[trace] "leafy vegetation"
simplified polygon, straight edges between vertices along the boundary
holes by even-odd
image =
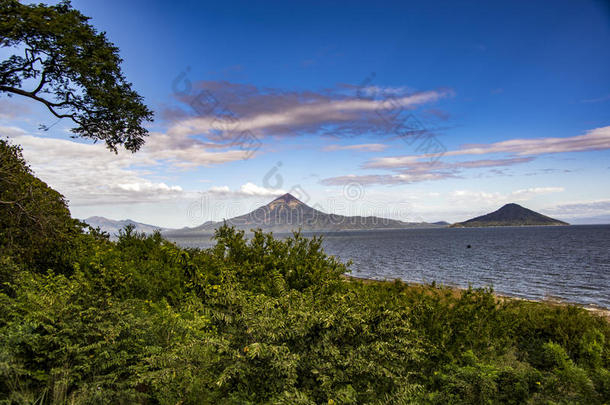
[[[142,124],[153,119],[153,113],[142,103],[142,98],[125,79],[120,66],[122,62],[118,48],[107,40],[105,33],[99,33],[88,22],[89,18],[84,16],[66,0],[50,6],[42,4],[23,4],[17,0],[0,0],[0,45],[9,57],[0,63],[0,94],[23,96],[41,103],[56,117],[70,119],[76,125],[71,131],[79,136],[105,142],[108,148],[116,152],[120,145],[133,152],[137,151],[143,144],[148,131]]]
[[[281,241],[259,231],[249,241],[241,231],[225,226],[216,231],[216,245],[208,250],[183,249],[157,235],[145,236],[126,227],[116,242],[70,218],[62,197],[31,175],[17,148],[2,142],[0,150],[2,177],[1,199],[8,204],[1,204],[0,369],[0,403],[7,404],[208,404],[401,404],[576,403],[601,404],[610,402],[610,323],[577,307],[497,299],[490,290],[469,289],[461,292],[432,285],[410,286],[401,282],[364,282],[343,277],[348,268],[323,252],[320,240],[304,238],[299,233]]]
[[[70,257],[74,251],[75,237],[82,232],[82,225],[79,221],[72,219],[63,196],[34,176],[22,157],[20,148],[0,138],[0,251],[2,255],[1,262],[12,260],[29,268],[44,271],[50,268],[57,272],[63,272],[70,267]],[[9,275],[0,270],[0,280]]]

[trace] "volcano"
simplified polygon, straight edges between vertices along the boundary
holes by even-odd
[[[171,236],[212,233],[215,229],[224,223],[244,230],[259,229],[281,233],[298,230],[307,231],[333,231],[379,229],[390,229],[436,227],[442,227],[446,225],[421,222],[408,222],[372,216],[346,216],[335,214],[329,214],[309,206],[292,195],[287,193],[260,207],[255,210],[243,215],[217,222],[209,221],[195,228],[185,228],[167,233]]]
[[[473,218],[463,222],[453,224],[451,227],[476,227],[499,226],[548,226],[569,225],[568,223],[543,215],[514,203],[510,203],[505,205],[496,211],[488,214]]]

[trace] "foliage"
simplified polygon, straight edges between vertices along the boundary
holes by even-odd
[[[153,114],[142,102],[142,97],[135,92],[125,78],[120,67],[122,62],[117,48],[107,40],[105,33],[98,33],[88,22],[89,18],[72,8],[69,1],[63,1],[58,4],[49,6],[42,4],[22,4],[17,0],[0,0],[0,46],[11,49],[15,52],[0,64],[0,92],[28,97],[45,105],[55,117],[71,119],[77,126],[71,130],[77,135],[105,142],[109,149],[116,151],[120,145],[133,152],[137,151],[143,143],[148,131],[141,125],[145,122],[152,120]]]
[[[0,294],[0,398],[6,403],[252,403],[339,403],[605,403],[610,397],[608,379],[610,327],[606,321],[575,307],[517,301],[499,302],[489,290],[467,290],[462,293],[434,286],[409,286],[403,283],[366,283],[346,280],[339,275],[348,269],[323,254],[317,241],[295,235],[283,241],[258,232],[249,242],[242,233],[224,226],[217,232],[217,246],[208,250],[182,249],[157,235],[145,236],[127,229],[115,243],[82,233],[71,275],[22,270],[10,283],[10,294]]]
[[[62,195],[49,187],[33,175],[23,159],[20,148],[0,139],[0,253],[5,261],[12,257],[15,263],[24,264],[44,272],[50,267],[59,272],[64,272],[69,265],[70,257],[74,251],[76,238],[82,230],[82,224],[72,218]],[[0,280],[8,275],[0,271]]]

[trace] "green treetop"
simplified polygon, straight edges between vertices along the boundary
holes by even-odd
[[[0,93],[24,96],[43,103],[55,117],[71,119],[76,124],[72,131],[78,136],[105,142],[108,148],[116,152],[121,145],[134,153],[141,147],[148,132],[143,126],[144,121],[152,121],[153,113],[142,103],[142,97],[132,89],[131,83],[127,82],[121,70],[118,48],[108,41],[104,32],[98,33],[88,22],[89,18],[72,8],[69,0],[50,6],[42,4],[25,5],[16,0],[0,0],[0,46],[13,49],[14,53],[0,64]]]

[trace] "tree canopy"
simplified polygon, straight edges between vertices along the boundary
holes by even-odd
[[[0,93],[23,96],[43,103],[56,118],[69,118],[76,124],[72,131],[77,136],[105,142],[108,148],[116,152],[120,145],[133,152],[137,151],[143,144],[148,132],[143,126],[144,122],[153,120],[153,113],[145,105],[141,96],[132,89],[132,84],[127,81],[121,69],[122,60],[119,55],[119,49],[107,40],[105,32],[98,33],[88,22],[89,18],[73,8],[68,0],[52,6],[41,4],[25,5],[16,0],[0,0],[0,46],[14,49],[14,53],[0,64]]]
[[[13,261],[37,268],[44,272],[50,267],[61,273],[72,247],[70,242],[77,233],[81,232],[82,227],[78,220],[72,219],[64,197],[33,175],[22,156],[20,147],[13,145],[0,138],[0,254],[3,258],[12,257]],[[0,268],[6,263],[0,262]]]

